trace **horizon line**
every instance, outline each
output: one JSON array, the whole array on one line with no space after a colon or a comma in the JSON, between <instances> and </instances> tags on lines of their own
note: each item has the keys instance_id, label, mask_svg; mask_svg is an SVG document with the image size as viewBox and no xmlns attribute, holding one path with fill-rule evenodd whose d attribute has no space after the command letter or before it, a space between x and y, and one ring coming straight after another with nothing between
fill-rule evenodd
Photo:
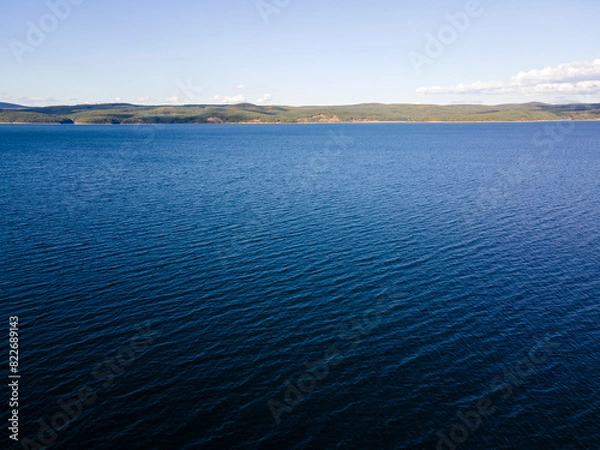
<instances>
[{"instance_id":1,"label":"horizon line","mask_svg":"<svg viewBox=\"0 0 600 450\"><path fill-rule=\"evenodd\" d=\"M43 106L37 105L25 105L9 102L0 102L0 105L3 104L25 109L32 108L75 107L80 106L98 106L107 105L122 106L145 107L191 107L195 106L228 107L240 106L267 107L310 108L345 107L372 105L394 106L395 105L428 106L444 107L451 106L487 106L492 107L496 106L519 105L532 105L536 104L543 105L559 106L574 105L595 105L600 103L588 102L562 102L552 103L537 101L531 101L527 102L487 103L422 103L400 102L389 103L379 102L346 103L336 104L313 104L297 105L275 104L259 104L250 102L228 103L199 103L165 104L161 103L155 104L144 104L124 102L99 102L95 103L89 102L69 104L55 104ZM7 109L0 107L0 110Z\"/></svg>"}]
</instances>

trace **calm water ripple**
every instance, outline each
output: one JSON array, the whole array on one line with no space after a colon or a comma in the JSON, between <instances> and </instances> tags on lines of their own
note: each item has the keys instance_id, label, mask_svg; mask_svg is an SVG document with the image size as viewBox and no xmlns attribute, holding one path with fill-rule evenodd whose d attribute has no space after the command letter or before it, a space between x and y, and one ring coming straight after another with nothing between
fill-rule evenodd
<instances>
[{"instance_id":1,"label":"calm water ripple","mask_svg":"<svg viewBox=\"0 0 600 450\"><path fill-rule=\"evenodd\" d=\"M598 449L600 440L600 123L577 123L568 137L550 148L536 148L533 138L543 124L385 124L270 126L0 126L0 287L2 316L19 315L21 327L21 434L56 449L332 448L431 449ZM61 430L62 402L75 398L83 385L95 394ZM331 150L330 132L352 138Z\"/></svg>"}]
</instances>

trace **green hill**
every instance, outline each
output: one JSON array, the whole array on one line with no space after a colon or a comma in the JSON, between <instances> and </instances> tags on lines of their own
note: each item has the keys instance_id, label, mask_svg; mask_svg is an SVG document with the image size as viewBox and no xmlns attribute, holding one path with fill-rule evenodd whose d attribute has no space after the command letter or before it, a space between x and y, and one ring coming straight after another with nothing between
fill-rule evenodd
<instances>
[{"instance_id":1,"label":"green hill","mask_svg":"<svg viewBox=\"0 0 600 450\"><path fill-rule=\"evenodd\" d=\"M120 103L110 104L39 107L26 107L22 109L0 109L0 122L103 124L174 124L239 123L324 123L347 122L387 122L391 121L414 122L481 122L520 121L583 120L600 120L600 104L577 104L555 105L536 103L493 105L431 105L409 104L381 104L377 103L335 106L304 106L300 107L280 106L261 106L247 103L229 105L143 106Z\"/></svg>"}]
</instances>

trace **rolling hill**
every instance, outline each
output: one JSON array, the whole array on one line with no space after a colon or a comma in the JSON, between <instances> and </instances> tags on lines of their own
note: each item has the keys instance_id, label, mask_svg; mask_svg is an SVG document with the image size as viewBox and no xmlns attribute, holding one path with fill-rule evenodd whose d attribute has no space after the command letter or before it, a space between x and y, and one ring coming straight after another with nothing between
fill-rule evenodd
<instances>
[{"instance_id":1,"label":"rolling hill","mask_svg":"<svg viewBox=\"0 0 600 450\"><path fill-rule=\"evenodd\" d=\"M392 121L411 122L489 122L512 121L593 120L600 120L600 104L575 104L555 105L540 103L490 105L433 105L411 104L381 104L377 103L334 106L305 106L297 107L268 105L263 106L247 103L228 105L145 106L122 103L107 104L37 107L20 107L16 105L0 106L0 123L118 124L198 124L221 123L316 123L357 122L388 122Z\"/></svg>"},{"instance_id":2,"label":"rolling hill","mask_svg":"<svg viewBox=\"0 0 600 450\"><path fill-rule=\"evenodd\" d=\"M26 107L19 105L10 103L0 102L0 110L3 109L21 109L26 108Z\"/></svg>"}]
</instances>

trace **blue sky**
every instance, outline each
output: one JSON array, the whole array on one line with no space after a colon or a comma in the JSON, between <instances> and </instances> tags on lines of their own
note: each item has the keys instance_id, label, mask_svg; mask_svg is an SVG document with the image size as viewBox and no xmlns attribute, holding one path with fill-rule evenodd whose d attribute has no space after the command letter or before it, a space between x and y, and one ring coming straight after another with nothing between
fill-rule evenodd
<instances>
[{"instance_id":1,"label":"blue sky","mask_svg":"<svg viewBox=\"0 0 600 450\"><path fill-rule=\"evenodd\" d=\"M496 103L538 101L555 102L580 101L600 102L600 3L596 0L546 1L486 0L181 0L174 2L150 0L4 0L0 5L0 101L34 105L91 103L119 101L146 104L227 103L243 101L267 104L305 105L348 104L368 102L397 103Z\"/></svg>"}]
</instances>

